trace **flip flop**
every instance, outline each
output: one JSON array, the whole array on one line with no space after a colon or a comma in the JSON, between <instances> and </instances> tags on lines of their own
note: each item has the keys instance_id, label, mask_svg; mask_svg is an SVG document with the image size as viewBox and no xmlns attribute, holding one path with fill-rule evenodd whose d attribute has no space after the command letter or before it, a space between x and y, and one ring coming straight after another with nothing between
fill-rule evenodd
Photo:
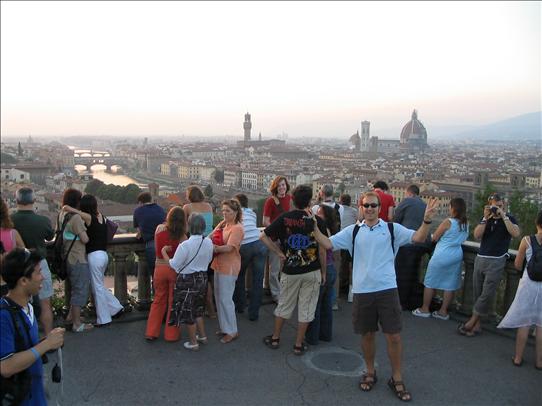
<instances>
[{"instance_id":1,"label":"flip flop","mask_svg":"<svg viewBox=\"0 0 542 406\"><path fill-rule=\"evenodd\" d=\"M90 331L95 327L91 324L83 323L78 327L76 328L72 328L72 332L77 333L82 333Z\"/></svg>"},{"instance_id":2,"label":"flip flop","mask_svg":"<svg viewBox=\"0 0 542 406\"><path fill-rule=\"evenodd\" d=\"M459 334L464 336L467 337L474 337L476 334L476 332L472 330L466 328L464 323L462 323L458 326L458 330L457 328Z\"/></svg>"}]
</instances>

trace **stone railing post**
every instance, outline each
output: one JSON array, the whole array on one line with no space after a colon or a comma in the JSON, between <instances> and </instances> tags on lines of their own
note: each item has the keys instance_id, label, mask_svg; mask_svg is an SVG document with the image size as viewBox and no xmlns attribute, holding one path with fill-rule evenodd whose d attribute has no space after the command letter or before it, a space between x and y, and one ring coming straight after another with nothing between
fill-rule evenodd
<instances>
[{"instance_id":1,"label":"stone railing post","mask_svg":"<svg viewBox=\"0 0 542 406\"><path fill-rule=\"evenodd\" d=\"M114 260L113 264L114 274L114 293L117 298L125 308L129 303L128 299L127 284L127 258L129 254L128 252L124 252L124 250L115 250L112 254Z\"/></svg>"},{"instance_id":2,"label":"stone railing post","mask_svg":"<svg viewBox=\"0 0 542 406\"><path fill-rule=\"evenodd\" d=\"M474 267L474 262L478 251L479 245L478 243L470 242L465 242L463 245L463 259L464 271L463 284L461 288L461 302L457 308L458 312L465 315L471 315L474 302L473 277Z\"/></svg>"},{"instance_id":3,"label":"stone railing post","mask_svg":"<svg viewBox=\"0 0 542 406\"><path fill-rule=\"evenodd\" d=\"M138 258L138 279L137 302L136 300L138 310L148 310L152 302L151 299L151 280L145 255L145 248L141 243L141 247L138 246L134 251Z\"/></svg>"}]
</instances>

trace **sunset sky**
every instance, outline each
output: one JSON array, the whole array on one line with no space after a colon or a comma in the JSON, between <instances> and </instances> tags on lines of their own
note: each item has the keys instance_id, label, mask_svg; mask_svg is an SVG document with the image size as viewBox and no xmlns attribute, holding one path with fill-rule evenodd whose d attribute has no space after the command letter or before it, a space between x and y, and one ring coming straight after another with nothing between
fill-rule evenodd
<instances>
[{"instance_id":1,"label":"sunset sky","mask_svg":"<svg viewBox=\"0 0 542 406\"><path fill-rule=\"evenodd\" d=\"M268 138L284 131L291 136L347 137L358 129L362 120L370 120L372 133L402 127L415 107L426 127L485 124L541 109L541 3L537 2L203 2L1 2L1 135L44 135L242 135L243 114L248 110L253 115L253 132Z\"/></svg>"}]
</instances>

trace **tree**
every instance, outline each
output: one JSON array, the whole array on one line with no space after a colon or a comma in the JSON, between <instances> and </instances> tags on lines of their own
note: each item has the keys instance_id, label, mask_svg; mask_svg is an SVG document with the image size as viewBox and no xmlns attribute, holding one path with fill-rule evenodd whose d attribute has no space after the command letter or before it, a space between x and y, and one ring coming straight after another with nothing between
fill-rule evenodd
<instances>
[{"instance_id":1,"label":"tree","mask_svg":"<svg viewBox=\"0 0 542 406\"><path fill-rule=\"evenodd\" d=\"M20 142L18 142L18 150L17 155L21 157L23 156L23 150Z\"/></svg>"},{"instance_id":2,"label":"tree","mask_svg":"<svg viewBox=\"0 0 542 406\"><path fill-rule=\"evenodd\" d=\"M516 219L521 231L521 235L530 235L536 233L536 228L534 222L540 209L537 204L526 199L524 193L516 190L512 194L509 199L508 210ZM521 237L517 239L514 239L512 243L512 248L518 248Z\"/></svg>"},{"instance_id":3,"label":"tree","mask_svg":"<svg viewBox=\"0 0 542 406\"><path fill-rule=\"evenodd\" d=\"M11 155L3 152L1 152L0 156L0 160L2 163L9 164L13 164L17 163L17 159Z\"/></svg>"},{"instance_id":4,"label":"tree","mask_svg":"<svg viewBox=\"0 0 542 406\"><path fill-rule=\"evenodd\" d=\"M204 191L204 195L208 198L211 198L214 194L212 186L209 184L205 187Z\"/></svg>"}]
</instances>

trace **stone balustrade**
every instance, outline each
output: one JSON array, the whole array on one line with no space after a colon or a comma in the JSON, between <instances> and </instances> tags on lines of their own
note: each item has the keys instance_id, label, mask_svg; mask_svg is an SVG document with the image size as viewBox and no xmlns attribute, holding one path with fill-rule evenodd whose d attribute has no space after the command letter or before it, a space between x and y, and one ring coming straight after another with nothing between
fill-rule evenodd
<instances>
[{"instance_id":1,"label":"stone balustrade","mask_svg":"<svg viewBox=\"0 0 542 406\"><path fill-rule=\"evenodd\" d=\"M151 303L151 285L150 276L145 258L145 248L143 243L135 238L135 234L120 234L115 236L113 241L109 246L108 251L112 260L109 264L108 273L114 275L114 294L124 306L129 307L130 303L127 285L127 277L134 265L133 258L137 256L137 279L138 283L136 305L137 310L147 310ZM513 301L522 273L514 268L514 261L517 251L510 249L504 276L494 303L490 318L495 321L503 317ZM473 304L473 275L474 261L479 249L479 243L468 241L463 244L464 258L463 283L457 295L457 312L466 315L471 315ZM66 298L69 304L69 293Z\"/></svg>"}]
</instances>

